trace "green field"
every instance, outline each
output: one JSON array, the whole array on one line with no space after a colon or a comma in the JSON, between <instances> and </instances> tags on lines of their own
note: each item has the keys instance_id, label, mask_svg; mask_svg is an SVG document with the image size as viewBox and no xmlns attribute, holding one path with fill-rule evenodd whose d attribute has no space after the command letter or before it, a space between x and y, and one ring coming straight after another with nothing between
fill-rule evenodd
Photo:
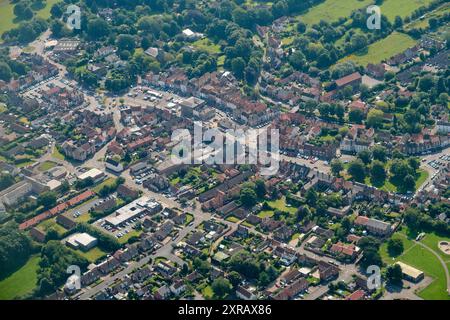
<instances>
[{"instance_id":1,"label":"green field","mask_svg":"<svg viewBox=\"0 0 450 320\"><path fill-rule=\"evenodd\" d=\"M429 5L433 0L385 0L381 6L381 13L387 17L390 21L394 21L395 17L398 16L404 18L411 15L412 12L421 7Z\"/></svg>"},{"instance_id":2,"label":"green field","mask_svg":"<svg viewBox=\"0 0 450 320\"><path fill-rule=\"evenodd\" d=\"M231 222L236 223L240 221L240 219L234 216L230 216L226 218L226 222L227 221Z\"/></svg>"},{"instance_id":3,"label":"green field","mask_svg":"<svg viewBox=\"0 0 450 320\"><path fill-rule=\"evenodd\" d=\"M52 154L52 157L59 160L65 160L65 156L58 150L59 149L55 147Z\"/></svg>"},{"instance_id":4,"label":"green field","mask_svg":"<svg viewBox=\"0 0 450 320\"><path fill-rule=\"evenodd\" d=\"M405 30L410 30L414 28L424 28L422 29L428 28L429 24L429 20L432 18L441 18L444 14L448 14L450 11L450 3L446 3L444 4L433 11L424 15L424 18L422 19L415 20L405 26Z\"/></svg>"},{"instance_id":5,"label":"green field","mask_svg":"<svg viewBox=\"0 0 450 320\"><path fill-rule=\"evenodd\" d=\"M392 264L397 261L401 261L418 269L423 271L426 275L434 279L430 285L416 294L426 300L450 300L450 296L446 292L446 281L445 272L439 260L428 250L415 243L406 236L407 232L406 229L394 234L392 238L402 239L404 246L404 250L403 254L396 258L390 257L387 251L387 243L383 244L380 249L380 253L384 262L387 264ZM433 234L427 234L422 242L427 245L438 253L437 244L437 239L442 239Z\"/></svg>"},{"instance_id":6,"label":"green field","mask_svg":"<svg viewBox=\"0 0 450 320\"><path fill-rule=\"evenodd\" d=\"M210 54L217 54L221 52L221 50L220 45L215 44L210 40L207 38L203 38L192 43L193 46L198 49L204 51L208 52Z\"/></svg>"},{"instance_id":7,"label":"green field","mask_svg":"<svg viewBox=\"0 0 450 320\"><path fill-rule=\"evenodd\" d=\"M370 5L374 2L371 0L326 0L320 4L308 10L304 15L298 16L298 20L299 20L309 25L318 23L320 20L324 20L330 23L335 21L342 17L349 17L352 12L353 11Z\"/></svg>"},{"instance_id":8,"label":"green field","mask_svg":"<svg viewBox=\"0 0 450 320\"><path fill-rule=\"evenodd\" d=\"M45 161L38 166L38 170L42 172L48 171L49 170L53 168L57 165L55 162L49 161Z\"/></svg>"},{"instance_id":9,"label":"green field","mask_svg":"<svg viewBox=\"0 0 450 320\"><path fill-rule=\"evenodd\" d=\"M94 192L99 193L102 188L107 185L107 186L111 186L114 185L115 181L115 178L109 177L111 178L108 178L98 185L93 189Z\"/></svg>"},{"instance_id":10,"label":"green field","mask_svg":"<svg viewBox=\"0 0 450 320\"><path fill-rule=\"evenodd\" d=\"M269 201L268 204L271 207L276 210L281 210L279 211L287 212L292 214L297 212L297 209L294 207L288 206L286 202L286 198L284 197L281 198L275 201Z\"/></svg>"},{"instance_id":11,"label":"green field","mask_svg":"<svg viewBox=\"0 0 450 320\"><path fill-rule=\"evenodd\" d=\"M15 298L23 296L30 293L36 286L37 280L37 271L40 258L38 255L35 255L30 258L27 263L15 272L8 277L0 281L0 300L11 300Z\"/></svg>"},{"instance_id":12,"label":"green field","mask_svg":"<svg viewBox=\"0 0 450 320\"><path fill-rule=\"evenodd\" d=\"M433 233L428 233L430 234L426 234L426 236L420 241L432 249L442 257L445 262L450 263L450 255L448 255L443 252L439 249L438 244L441 241L445 241L450 242L450 238L437 235Z\"/></svg>"},{"instance_id":13,"label":"green field","mask_svg":"<svg viewBox=\"0 0 450 320\"><path fill-rule=\"evenodd\" d=\"M68 230L63 227L56 222L55 218L51 218L40 223L37 227L40 230L44 232L47 232L52 229L56 231L61 238Z\"/></svg>"},{"instance_id":14,"label":"green field","mask_svg":"<svg viewBox=\"0 0 450 320\"><path fill-rule=\"evenodd\" d=\"M75 250L76 253L81 256L85 258L90 262L93 263L97 261L99 259L107 255L106 254L106 253L99 248L97 247L95 247L86 252L84 252L80 250Z\"/></svg>"},{"instance_id":15,"label":"green field","mask_svg":"<svg viewBox=\"0 0 450 320\"><path fill-rule=\"evenodd\" d=\"M127 243L130 238L135 237L139 237L142 233L144 231L140 230L132 230L134 231L130 231L130 232L119 239L118 240L120 244L124 244Z\"/></svg>"},{"instance_id":16,"label":"green field","mask_svg":"<svg viewBox=\"0 0 450 320\"><path fill-rule=\"evenodd\" d=\"M14 19L16 18L13 12L14 5L8 0L0 0L0 36L6 31L10 30L18 25L18 22ZM46 6L36 12L35 11L35 16L45 19L50 18L50 11L52 6L56 3L60 2L62 0L46 0Z\"/></svg>"},{"instance_id":17,"label":"green field","mask_svg":"<svg viewBox=\"0 0 450 320\"><path fill-rule=\"evenodd\" d=\"M15 27L15 23L13 22L14 16L15 18L13 11L13 5L9 3L9 0L0 0L0 22L1 20L0 27L0 35L9 30Z\"/></svg>"},{"instance_id":18,"label":"green field","mask_svg":"<svg viewBox=\"0 0 450 320\"><path fill-rule=\"evenodd\" d=\"M408 35L396 32L394 32L384 39L378 41L372 44L368 47L367 51L360 53L356 53L342 59L339 62L350 60L354 62L363 66L366 66L370 63L379 63L392 57L397 54L402 52L416 44L416 41L409 36Z\"/></svg>"},{"instance_id":19,"label":"green field","mask_svg":"<svg viewBox=\"0 0 450 320\"><path fill-rule=\"evenodd\" d=\"M385 180L383 185L379 185L372 183L370 177L366 177L365 182L366 184L375 186L376 187L381 190L391 192L399 192L399 191L396 185L394 185L391 181L387 179ZM416 190L425 182L429 175L427 171L420 169L416 172L418 173L418 177L416 177Z\"/></svg>"},{"instance_id":20,"label":"green field","mask_svg":"<svg viewBox=\"0 0 450 320\"><path fill-rule=\"evenodd\" d=\"M259 212L257 216L261 218L272 217L274 215L274 211L270 210L266 211L263 211Z\"/></svg>"}]
</instances>

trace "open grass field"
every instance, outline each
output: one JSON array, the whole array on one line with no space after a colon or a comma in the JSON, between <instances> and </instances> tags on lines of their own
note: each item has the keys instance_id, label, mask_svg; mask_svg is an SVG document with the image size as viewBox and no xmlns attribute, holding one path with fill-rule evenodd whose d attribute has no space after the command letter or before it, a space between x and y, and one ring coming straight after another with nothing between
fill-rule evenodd
<instances>
[{"instance_id":1,"label":"open grass field","mask_svg":"<svg viewBox=\"0 0 450 320\"><path fill-rule=\"evenodd\" d=\"M220 46L216 44L215 44L210 40L207 38L203 38L192 43L193 46L198 49L201 50L208 52L210 54L217 54L221 52Z\"/></svg>"},{"instance_id":2,"label":"open grass field","mask_svg":"<svg viewBox=\"0 0 450 320\"><path fill-rule=\"evenodd\" d=\"M370 45L366 51L360 53L356 53L342 59L339 62L347 61L350 60L356 63L365 67L370 63L379 63L415 45L416 41L409 36L408 35L396 32L393 32L391 35Z\"/></svg>"},{"instance_id":3,"label":"open grass field","mask_svg":"<svg viewBox=\"0 0 450 320\"><path fill-rule=\"evenodd\" d=\"M426 249L417 245L416 245L398 259L412 266L424 271L426 275L432 277L434 280L428 287L417 293L421 298L428 300L450 300L450 297L447 293L446 279L444 270L440 263L434 255Z\"/></svg>"},{"instance_id":4,"label":"open grass field","mask_svg":"<svg viewBox=\"0 0 450 320\"><path fill-rule=\"evenodd\" d=\"M450 13L450 3L445 3L436 9L424 15L423 19L418 19L413 21L405 26L405 30L410 30L414 28L418 29L421 28L423 29L428 28L429 24L429 20L432 18L436 18L436 19L440 18L445 14L446 14Z\"/></svg>"},{"instance_id":5,"label":"open grass field","mask_svg":"<svg viewBox=\"0 0 450 320\"><path fill-rule=\"evenodd\" d=\"M261 218L263 218L270 217L274 215L274 211L270 210L264 210L260 212L259 212L257 216Z\"/></svg>"},{"instance_id":6,"label":"open grass field","mask_svg":"<svg viewBox=\"0 0 450 320\"><path fill-rule=\"evenodd\" d=\"M382 14L386 16L390 21L394 21L395 17L398 16L404 18L407 16L411 15L412 12L421 7L429 5L433 0L385 0L381 6L381 10Z\"/></svg>"},{"instance_id":7,"label":"open grass field","mask_svg":"<svg viewBox=\"0 0 450 320\"><path fill-rule=\"evenodd\" d=\"M450 242L450 238L438 235L434 233L428 233L430 234L426 234L426 236L420 241L432 249L442 257L444 261L449 262L450 264L450 255L448 255L443 252L439 249L438 244L441 241L445 241Z\"/></svg>"},{"instance_id":8,"label":"open grass field","mask_svg":"<svg viewBox=\"0 0 450 320\"><path fill-rule=\"evenodd\" d=\"M14 28L18 25L18 21L16 21L16 18L13 12L14 4L10 3L10 0L0 0L0 36L5 32L10 30ZM50 13L51 8L54 4L63 1L61 0L45 0L46 5L42 9L35 11L35 16L45 19L49 18L51 14ZM1 43L1 38L0 41Z\"/></svg>"},{"instance_id":9,"label":"open grass field","mask_svg":"<svg viewBox=\"0 0 450 320\"><path fill-rule=\"evenodd\" d=\"M130 238L135 237L139 237L142 233L144 231L140 230L132 230L134 231L130 231L130 232L119 239L118 240L120 244L124 244L127 243Z\"/></svg>"},{"instance_id":10,"label":"open grass field","mask_svg":"<svg viewBox=\"0 0 450 320\"><path fill-rule=\"evenodd\" d=\"M374 2L371 0L327 0L310 9L304 14L297 17L299 21L301 21L308 25L317 24L321 19L331 23L342 17L349 17L352 11L371 5Z\"/></svg>"},{"instance_id":11,"label":"open grass field","mask_svg":"<svg viewBox=\"0 0 450 320\"><path fill-rule=\"evenodd\" d=\"M25 295L29 293L35 288L37 280L37 271L40 258L38 255L34 255L29 259L27 263L15 272L8 277L0 281L0 300L11 300L17 297Z\"/></svg>"},{"instance_id":12,"label":"open grass field","mask_svg":"<svg viewBox=\"0 0 450 320\"><path fill-rule=\"evenodd\" d=\"M285 212L291 213L292 214L297 212L297 209L293 207L287 205L285 196L275 201L270 201L268 202L269 206L273 208L275 210L279 210Z\"/></svg>"},{"instance_id":13,"label":"open grass field","mask_svg":"<svg viewBox=\"0 0 450 320\"><path fill-rule=\"evenodd\" d=\"M65 156L55 147L52 154L52 157L59 160L65 160Z\"/></svg>"},{"instance_id":14,"label":"open grass field","mask_svg":"<svg viewBox=\"0 0 450 320\"><path fill-rule=\"evenodd\" d=\"M13 5L8 1L10 0L0 0L0 36L6 31L7 31L15 27L15 24L13 20L14 20L15 16L13 12ZM0 41L1 43L1 38Z\"/></svg>"},{"instance_id":15,"label":"open grass field","mask_svg":"<svg viewBox=\"0 0 450 320\"><path fill-rule=\"evenodd\" d=\"M106 253L99 248L97 247L95 247L86 252L79 250L74 251L79 255L85 258L90 262L93 263L99 259L107 255L106 254Z\"/></svg>"},{"instance_id":16,"label":"open grass field","mask_svg":"<svg viewBox=\"0 0 450 320\"><path fill-rule=\"evenodd\" d=\"M401 231L394 234L391 238L403 240L404 252L398 257L390 257L387 250L387 243L383 244L380 249L380 253L384 262L387 264L392 264L397 261L401 261L418 269L423 271L428 276L433 278L433 282L427 287L416 294L426 300L450 300L450 296L446 292L446 281L445 272L439 260L428 250L413 242L413 240L407 237L407 231L406 228ZM439 237L433 234L427 234L422 242L437 252L438 252L437 243Z\"/></svg>"},{"instance_id":17,"label":"open grass field","mask_svg":"<svg viewBox=\"0 0 450 320\"><path fill-rule=\"evenodd\" d=\"M53 168L57 165L55 162L50 161L46 161L42 163L41 163L38 168L39 171L44 172L49 170Z\"/></svg>"},{"instance_id":18,"label":"open grass field","mask_svg":"<svg viewBox=\"0 0 450 320\"><path fill-rule=\"evenodd\" d=\"M96 186L93 190L94 192L99 193L99 192L103 187L104 186L108 185L109 186L113 185L115 183L115 179L110 177L111 178L108 178L101 183Z\"/></svg>"},{"instance_id":19,"label":"open grass field","mask_svg":"<svg viewBox=\"0 0 450 320\"><path fill-rule=\"evenodd\" d=\"M56 222L55 218L51 218L53 219L49 219L42 222L37 226L38 229L44 231L42 232L47 232L51 229L53 229L57 232L59 236L63 236L68 230L63 227Z\"/></svg>"}]
</instances>

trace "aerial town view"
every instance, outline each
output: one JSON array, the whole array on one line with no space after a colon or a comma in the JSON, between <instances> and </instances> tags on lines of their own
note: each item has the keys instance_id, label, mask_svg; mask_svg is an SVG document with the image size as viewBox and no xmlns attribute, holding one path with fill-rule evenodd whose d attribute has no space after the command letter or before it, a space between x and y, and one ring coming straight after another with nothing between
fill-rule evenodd
<instances>
[{"instance_id":1,"label":"aerial town view","mask_svg":"<svg viewBox=\"0 0 450 320\"><path fill-rule=\"evenodd\" d=\"M270 313L266 307L278 300L312 301L353 300L450 300L450 1L441 0L0 0L0 300L164 300L187 305L178 314L190 314L189 303L226 301L230 304L260 303L259 313Z\"/></svg>"}]
</instances>

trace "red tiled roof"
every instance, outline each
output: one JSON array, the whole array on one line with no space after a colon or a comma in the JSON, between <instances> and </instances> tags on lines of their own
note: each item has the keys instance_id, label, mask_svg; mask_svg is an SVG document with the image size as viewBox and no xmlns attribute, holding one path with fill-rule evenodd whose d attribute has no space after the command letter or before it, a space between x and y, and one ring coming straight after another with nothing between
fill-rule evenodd
<instances>
[{"instance_id":1,"label":"red tiled roof","mask_svg":"<svg viewBox=\"0 0 450 320\"><path fill-rule=\"evenodd\" d=\"M341 87L356 80L361 78L361 74L358 72L356 72L354 73L339 79L335 81L336 85L339 87Z\"/></svg>"},{"instance_id":2,"label":"red tiled roof","mask_svg":"<svg viewBox=\"0 0 450 320\"><path fill-rule=\"evenodd\" d=\"M358 290L354 292L346 297L345 300L361 300L363 299L365 294L363 290Z\"/></svg>"},{"instance_id":3,"label":"red tiled roof","mask_svg":"<svg viewBox=\"0 0 450 320\"><path fill-rule=\"evenodd\" d=\"M95 193L91 190L87 190L81 194L71 199L64 203L60 204L53 208L26 221L19 225L19 230L24 230L34 226L47 219L63 212L67 209L84 201L95 195Z\"/></svg>"}]
</instances>

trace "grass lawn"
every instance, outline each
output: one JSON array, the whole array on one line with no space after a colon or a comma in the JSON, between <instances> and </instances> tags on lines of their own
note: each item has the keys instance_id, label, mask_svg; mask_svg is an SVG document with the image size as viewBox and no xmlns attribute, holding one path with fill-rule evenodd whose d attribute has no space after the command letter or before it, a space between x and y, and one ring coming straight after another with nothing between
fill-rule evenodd
<instances>
[{"instance_id":1,"label":"grass lawn","mask_svg":"<svg viewBox=\"0 0 450 320\"><path fill-rule=\"evenodd\" d=\"M401 261L422 271L428 276L433 278L434 280L428 287L417 293L421 298L428 300L435 300L439 299L446 300L450 300L450 298L446 292L446 280L445 273L440 262L431 252L417 244L407 237L407 229L405 228L401 231L396 233L391 237L402 239L404 246L404 250L403 254L396 258L390 257L387 251L387 243L383 244L380 249L380 253L383 259L386 264L392 264L397 261ZM435 249L435 247L431 245L436 242L436 236L427 234L422 241L433 249Z\"/></svg>"},{"instance_id":2,"label":"grass lawn","mask_svg":"<svg viewBox=\"0 0 450 320\"><path fill-rule=\"evenodd\" d=\"M425 29L425 28L429 27L429 20L432 18L441 18L444 14L449 13L450 9L450 3L444 3L444 4L433 11L429 13L426 13L424 19L421 19L415 20L411 22L405 26L405 30L410 30L414 28L418 29L421 28Z\"/></svg>"},{"instance_id":3,"label":"grass lawn","mask_svg":"<svg viewBox=\"0 0 450 320\"><path fill-rule=\"evenodd\" d=\"M186 214L186 220L185 225L187 225L193 221L194 220L194 216L191 214Z\"/></svg>"},{"instance_id":4,"label":"grass lawn","mask_svg":"<svg viewBox=\"0 0 450 320\"><path fill-rule=\"evenodd\" d=\"M102 186L108 185L110 186L114 184L115 182L115 178L109 177L111 178L108 178L101 183L99 184L95 187L93 189L94 192L99 193L99 191L104 187Z\"/></svg>"},{"instance_id":5,"label":"grass lawn","mask_svg":"<svg viewBox=\"0 0 450 320\"><path fill-rule=\"evenodd\" d=\"M366 7L372 4L374 2L371 0L325 0L325 1L316 6L315 6L310 9L304 14L298 17L298 21L299 20L309 25L319 23L321 19L330 23L335 21L342 17L349 17L352 11L361 8Z\"/></svg>"},{"instance_id":6,"label":"grass lawn","mask_svg":"<svg viewBox=\"0 0 450 320\"><path fill-rule=\"evenodd\" d=\"M55 147L53 151L52 156L53 158L61 160L65 160L65 156L58 150L59 149Z\"/></svg>"},{"instance_id":7,"label":"grass lawn","mask_svg":"<svg viewBox=\"0 0 450 320\"><path fill-rule=\"evenodd\" d=\"M374 186L381 190L391 192L397 192L399 191L396 185L395 185L388 179L385 180L383 185L377 184L372 183L370 177L366 177L365 180L365 184ZM416 178L416 182L415 186L416 190L425 182L429 175L427 171L420 169L417 172L418 176Z\"/></svg>"},{"instance_id":8,"label":"grass lawn","mask_svg":"<svg viewBox=\"0 0 450 320\"><path fill-rule=\"evenodd\" d=\"M407 238L405 230L403 230L393 234L391 238L394 239L401 239L403 243L404 249L404 253L408 251L411 247L415 246L414 242L410 239ZM387 241L381 245L380 249L380 253L384 263L389 264L391 264L395 262L395 257L391 257L388 252L387 247Z\"/></svg>"},{"instance_id":9,"label":"grass lawn","mask_svg":"<svg viewBox=\"0 0 450 320\"><path fill-rule=\"evenodd\" d=\"M207 52L210 54L219 54L221 51L220 45L218 45L214 43L209 39L207 38L203 38L192 43L193 46L200 50L202 50Z\"/></svg>"},{"instance_id":10,"label":"grass lawn","mask_svg":"<svg viewBox=\"0 0 450 320\"><path fill-rule=\"evenodd\" d=\"M435 279L429 286L418 293L419 296L427 300L450 300L450 297L447 293L446 279L444 270L442 266L435 256L425 248L416 245L398 259L425 272L425 274Z\"/></svg>"},{"instance_id":11,"label":"grass lawn","mask_svg":"<svg viewBox=\"0 0 450 320\"><path fill-rule=\"evenodd\" d=\"M15 27L15 22L14 24L13 20L15 17L13 10L14 5L9 2L9 0L0 0L0 22L1 20L0 27L0 36L6 31L7 31Z\"/></svg>"},{"instance_id":12,"label":"grass lawn","mask_svg":"<svg viewBox=\"0 0 450 320\"><path fill-rule=\"evenodd\" d=\"M450 262L450 255L448 255L443 252L439 249L438 244L441 241L445 241L450 242L450 238L442 236L440 236L434 233L427 233L426 236L420 241L432 249L442 257L444 261L449 262Z\"/></svg>"},{"instance_id":13,"label":"grass lawn","mask_svg":"<svg viewBox=\"0 0 450 320\"><path fill-rule=\"evenodd\" d=\"M5 104L1 103L0 104L0 113L2 113L8 110L7 109L7 108Z\"/></svg>"},{"instance_id":14,"label":"grass lawn","mask_svg":"<svg viewBox=\"0 0 450 320\"><path fill-rule=\"evenodd\" d=\"M36 287L37 279L37 272L38 266L40 259L39 255L35 255L29 258L27 263L15 272L8 277L0 281L0 300L11 300L17 297L25 295L29 293Z\"/></svg>"},{"instance_id":15,"label":"grass lawn","mask_svg":"<svg viewBox=\"0 0 450 320\"><path fill-rule=\"evenodd\" d=\"M66 229L57 223L56 222L55 218L54 218L43 221L39 224L38 224L37 228L45 232L46 232L51 229L54 229L58 234L60 236L64 235L67 231L67 229Z\"/></svg>"},{"instance_id":16,"label":"grass lawn","mask_svg":"<svg viewBox=\"0 0 450 320\"><path fill-rule=\"evenodd\" d=\"M86 252L79 250L75 250L76 253L81 256L85 258L90 262L92 263L105 256L106 256L106 253L99 248L97 247L95 247Z\"/></svg>"},{"instance_id":17,"label":"grass lawn","mask_svg":"<svg viewBox=\"0 0 450 320\"><path fill-rule=\"evenodd\" d=\"M226 218L226 222L227 221L231 222L236 223L240 221L239 218L238 218L234 216L230 216Z\"/></svg>"},{"instance_id":18,"label":"grass lawn","mask_svg":"<svg viewBox=\"0 0 450 320\"><path fill-rule=\"evenodd\" d=\"M416 41L408 35L396 32L394 32L387 37L376 42L370 45L367 50L361 53L356 53L346 57L340 60L339 62L350 60L354 62L363 66L366 66L370 63L379 63L415 45Z\"/></svg>"},{"instance_id":19,"label":"grass lawn","mask_svg":"<svg viewBox=\"0 0 450 320\"><path fill-rule=\"evenodd\" d=\"M53 168L57 165L55 162L50 161L46 161L42 163L41 163L38 168L39 171L44 172L49 170Z\"/></svg>"},{"instance_id":20,"label":"grass lawn","mask_svg":"<svg viewBox=\"0 0 450 320\"><path fill-rule=\"evenodd\" d=\"M13 10L15 4L13 4L8 0L0 0L0 36L5 32L10 30L14 28L19 24L15 20L16 16L14 15ZM63 1L61 0L45 0L45 7L35 12L35 15L44 19L48 19L51 15L50 12L51 8L54 4ZM0 42L2 42L1 38Z\"/></svg>"},{"instance_id":21,"label":"grass lawn","mask_svg":"<svg viewBox=\"0 0 450 320\"><path fill-rule=\"evenodd\" d=\"M268 204L271 208L285 212L291 213L292 214L297 212L297 209L294 207L287 206L286 199L284 196L283 197L275 201L269 201Z\"/></svg>"},{"instance_id":22,"label":"grass lawn","mask_svg":"<svg viewBox=\"0 0 450 320\"><path fill-rule=\"evenodd\" d=\"M259 212L257 216L261 218L263 218L270 217L274 215L274 211L270 210L266 211L263 211Z\"/></svg>"},{"instance_id":23,"label":"grass lawn","mask_svg":"<svg viewBox=\"0 0 450 320\"><path fill-rule=\"evenodd\" d=\"M75 220L77 222L81 223L86 222L86 223L90 221L92 217L90 213L89 212L85 212L87 213L82 214L78 217L74 219L75 218L71 217L70 218Z\"/></svg>"},{"instance_id":24,"label":"grass lawn","mask_svg":"<svg viewBox=\"0 0 450 320\"><path fill-rule=\"evenodd\" d=\"M426 6L430 4L433 0L385 0L381 6L381 13L387 17L392 23L397 15L401 17L404 18L411 15L411 13L422 6Z\"/></svg>"},{"instance_id":25,"label":"grass lawn","mask_svg":"<svg viewBox=\"0 0 450 320\"><path fill-rule=\"evenodd\" d=\"M118 240L120 244L124 244L127 243L130 238L135 237L139 237L142 233L144 231L140 230L132 230L134 231L130 231L130 232L119 239Z\"/></svg>"}]
</instances>

